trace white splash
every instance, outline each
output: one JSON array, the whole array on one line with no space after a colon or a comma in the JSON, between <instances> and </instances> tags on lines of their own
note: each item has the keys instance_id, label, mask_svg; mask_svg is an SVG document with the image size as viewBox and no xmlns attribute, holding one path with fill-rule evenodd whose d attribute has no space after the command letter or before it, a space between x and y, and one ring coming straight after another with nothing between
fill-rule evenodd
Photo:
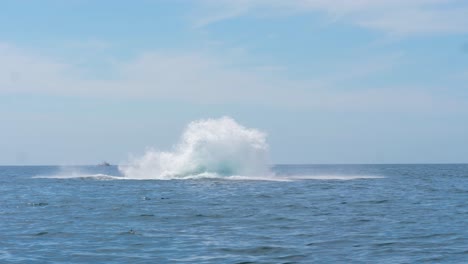
<instances>
[{"instance_id":1,"label":"white splash","mask_svg":"<svg viewBox=\"0 0 468 264\"><path fill-rule=\"evenodd\" d=\"M187 127L178 144L174 147L173 151L165 152L150 150L141 157L131 161L129 165L118 168L126 178L137 179L174 179L207 178L238 176L248 176L269 175L268 146L266 142L266 134L255 129L249 129L239 124L230 117L223 117L219 119L208 119L191 122Z\"/></svg>"},{"instance_id":2,"label":"white splash","mask_svg":"<svg viewBox=\"0 0 468 264\"><path fill-rule=\"evenodd\" d=\"M282 175L270 171L268 148L266 141L266 134L257 130L244 127L229 117L223 117L218 119L208 119L191 122L182 135L179 143L175 145L172 151L164 152L153 150L149 150L142 156L131 161L124 166L119 166L120 173L116 175L89 173L87 168L83 170L79 167L62 167L57 174L45 176L37 176L34 178L72 179L76 178L96 180L149 180L194 179L216 179L240 181L273 181L284 182L310 180L337 180L341 181L365 179L376 179L384 177L369 175Z\"/></svg>"}]
</instances>

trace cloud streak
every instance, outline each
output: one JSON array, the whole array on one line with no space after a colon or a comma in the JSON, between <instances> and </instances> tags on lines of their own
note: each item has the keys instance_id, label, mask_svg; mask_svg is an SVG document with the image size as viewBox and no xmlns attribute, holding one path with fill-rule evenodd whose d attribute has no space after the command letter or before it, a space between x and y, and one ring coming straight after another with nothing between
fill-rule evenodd
<instances>
[{"instance_id":1,"label":"cloud streak","mask_svg":"<svg viewBox=\"0 0 468 264\"><path fill-rule=\"evenodd\" d=\"M398 56L391 56L353 64L345 64L344 68L333 73L333 76L326 76L321 80L296 81L288 78L286 71L279 71L274 67L246 68L234 67L231 59L227 60L201 53L145 52L127 61L118 61L109 66L114 78L89 79L83 74L85 70L75 65L62 63L57 59L40 56L6 45L0 45L0 93L20 93L94 97L139 98L165 100L173 100L204 104L261 104L279 107L339 111L429 111L435 106L439 108L457 110L462 103L453 98L440 96L431 91L416 87L362 87L358 89L337 89L337 84L332 81L348 83L395 67Z\"/></svg>"},{"instance_id":2,"label":"cloud streak","mask_svg":"<svg viewBox=\"0 0 468 264\"><path fill-rule=\"evenodd\" d=\"M245 15L268 15L310 13L320 12L326 15L330 21L351 23L360 27L384 32L391 35L402 36L436 34L468 34L468 5L465 1L455 0L414 0L410 1L402 0L338 0L334 1L322 0L291 0L287 1L279 0L206 0L201 2L206 14L196 21L196 26L204 26L221 21Z\"/></svg>"}]
</instances>

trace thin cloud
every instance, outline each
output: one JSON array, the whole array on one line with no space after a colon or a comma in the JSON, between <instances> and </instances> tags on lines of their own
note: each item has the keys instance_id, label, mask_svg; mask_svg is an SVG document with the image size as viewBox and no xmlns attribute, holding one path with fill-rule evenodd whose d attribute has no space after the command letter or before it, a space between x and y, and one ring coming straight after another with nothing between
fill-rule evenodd
<instances>
[{"instance_id":1,"label":"thin cloud","mask_svg":"<svg viewBox=\"0 0 468 264\"><path fill-rule=\"evenodd\" d=\"M205 15L201 17L194 23L198 26L204 26L224 20L246 15L267 15L309 13L322 12L332 21L350 23L360 27L381 31L391 35L404 36L427 34L461 34L468 33L468 5L467 1L453 0L339 0L334 1L324 0L241 0L237 1L229 0L206 0L201 3L205 10Z\"/></svg>"},{"instance_id":2,"label":"thin cloud","mask_svg":"<svg viewBox=\"0 0 468 264\"><path fill-rule=\"evenodd\" d=\"M57 59L39 56L5 45L0 45L0 93L23 93L112 98L149 98L161 100L173 100L204 104L260 104L283 108L295 108L334 111L430 111L434 108L455 111L462 109L465 104L454 98L440 96L441 93L415 87L404 88L382 87L351 89L339 89L332 79L298 81L290 79L287 74L287 69L280 69L267 65L258 70L259 65L252 68L232 67L232 61L200 53L147 52L127 61L121 61L110 66L117 77L110 79L87 79L83 69L75 65L59 63ZM389 70L396 65L394 56L371 60L367 63L360 62L354 65L349 64L341 70L334 71L334 79L348 84L379 72Z\"/></svg>"}]
</instances>

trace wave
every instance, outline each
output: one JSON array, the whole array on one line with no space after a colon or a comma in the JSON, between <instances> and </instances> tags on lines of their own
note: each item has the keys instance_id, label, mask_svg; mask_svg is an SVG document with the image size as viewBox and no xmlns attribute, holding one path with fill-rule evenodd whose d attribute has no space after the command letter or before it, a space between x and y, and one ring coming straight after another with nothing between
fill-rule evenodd
<instances>
[{"instance_id":1,"label":"wave","mask_svg":"<svg viewBox=\"0 0 468 264\"><path fill-rule=\"evenodd\" d=\"M146 178L138 177L134 178L126 176L118 176L103 174L72 174L37 176L32 178L53 179L71 179L94 180L199 180L203 179L208 180L221 180L244 181L263 181L286 182L313 180L330 181L342 181L366 179L381 179L386 177L381 176L363 175L289 175L285 176L281 175L252 176L232 175L228 176L215 174L216 173L200 173L202 174L180 176L176 177L152 178Z\"/></svg>"}]
</instances>

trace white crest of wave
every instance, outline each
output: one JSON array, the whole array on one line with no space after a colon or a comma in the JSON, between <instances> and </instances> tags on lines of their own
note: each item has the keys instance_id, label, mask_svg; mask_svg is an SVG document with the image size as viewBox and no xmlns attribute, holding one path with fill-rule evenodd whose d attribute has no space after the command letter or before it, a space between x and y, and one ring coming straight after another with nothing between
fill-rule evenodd
<instances>
[{"instance_id":1,"label":"white crest of wave","mask_svg":"<svg viewBox=\"0 0 468 264\"><path fill-rule=\"evenodd\" d=\"M132 161L126 166L120 166L119 169L126 178L141 179L179 179L192 178L196 176L205 177L220 177L238 175L249 176L270 174L268 164L268 146L266 142L266 134L255 129L249 129L239 124L230 117L224 117L217 119L207 119L190 122L178 143L171 152L163 152L152 150L147 151L143 156Z\"/></svg>"},{"instance_id":2,"label":"white crest of wave","mask_svg":"<svg viewBox=\"0 0 468 264\"><path fill-rule=\"evenodd\" d=\"M98 174L63 174L51 175L39 176L35 176L32 178L52 179L80 179L101 180L116 180L123 179L123 177L104 174Z\"/></svg>"}]
</instances>

